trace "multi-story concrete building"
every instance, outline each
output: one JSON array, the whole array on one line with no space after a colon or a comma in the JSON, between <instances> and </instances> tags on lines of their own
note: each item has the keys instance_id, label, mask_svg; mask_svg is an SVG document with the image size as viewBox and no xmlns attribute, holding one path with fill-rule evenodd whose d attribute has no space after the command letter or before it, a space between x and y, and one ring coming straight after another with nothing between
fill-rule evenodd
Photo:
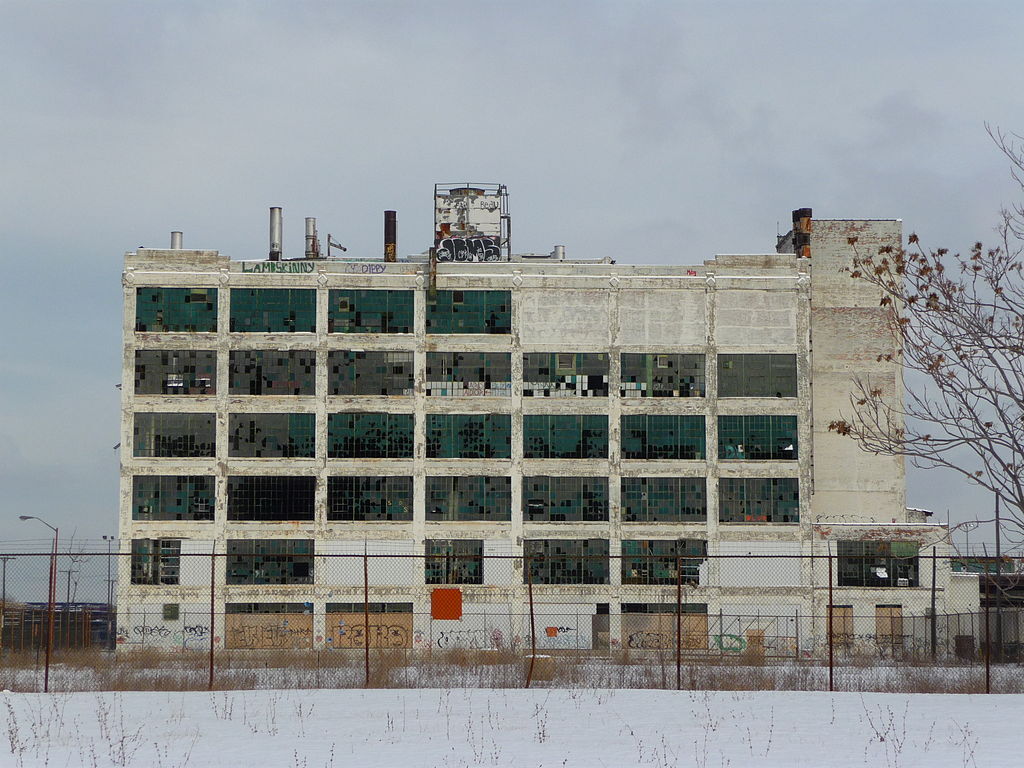
<instances>
[{"instance_id":1,"label":"multi-story concrete building","mask_svg":"<svg viewBox=\"0 0 1024 768\"><path fill-rule=\"evenodd\" d=\"M906 509L903 460L869 455L826 429L847 402L853 375L868 375L895 399L903 384L877 357L893 347L875 295L839 271L849 260L851 234L866 248L900 241L900 221L816 220L805 209L794 213L794 229L771 254L727 255L673 266L566 260L562 247L543 257L508 254L507 205L483 206L482 219L452 214L444 195L488 202L490 189L440 189L434 255L399 260L320 258L315 229L307 223L307 259L281 260L279 218L272 225L271 259L239 262L209 250L142 248L125 256L121 533L134 555L122 565L118 601L121 644L239 647L363 647L364 552L401 557L367 559L371 645L396 647L509 646L528 637L526 592L533 587L540 648L671 647L678 593L685 597L685 647L732 650L753 642L783 656L820 651L828 589L827 551L839 556L833 577L838 633L869 635L896 644L903 615L924 615L932 603L932 573L917 553L946 552L945 529ZM940 561L935 584L938 611L969 609L970 597Z\"/></svg>"}]
</instances>

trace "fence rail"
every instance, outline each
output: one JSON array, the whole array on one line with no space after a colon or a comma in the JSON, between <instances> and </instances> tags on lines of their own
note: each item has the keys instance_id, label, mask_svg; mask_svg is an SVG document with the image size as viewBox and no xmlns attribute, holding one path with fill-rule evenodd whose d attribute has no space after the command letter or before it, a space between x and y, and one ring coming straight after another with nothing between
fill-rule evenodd
<instances>
[{"instance_id":1,"label":"fence rail","mask_svg":"<svg viewBox=\"0 0 1024 768\"><path fill-rule=\"evenodd\" d=\"M185 552L158 541L124 552L1 554L5 568L0 615L0 686L16 690L122 687L506 686L561 685L687 688L701 687L884 690L1024 691L1021 647L1024 624L1024 562L1005 558L964 575L957 558L924 553L885 559L831 554L704 554L676 541L658 551L589 554L574 546L553 546L538 554L493 554L442 545L422 551L371 552L362 542L345 542L366 552L317 552L277 540L257 540L228 552Z\"/></svg>"}]
</instances>

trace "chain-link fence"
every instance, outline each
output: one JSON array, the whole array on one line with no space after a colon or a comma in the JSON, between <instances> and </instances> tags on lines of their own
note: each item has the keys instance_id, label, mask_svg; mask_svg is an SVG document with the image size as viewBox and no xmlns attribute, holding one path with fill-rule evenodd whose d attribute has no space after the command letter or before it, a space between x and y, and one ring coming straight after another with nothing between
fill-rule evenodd
<instances>
[{"instance_id":1,"label":"chain-link fence","mask_svg":"<svg viewBox=\"0 0 1024 768\"><path fill-rule=\"evenodd\" d=\"M432 542L422 551L371 552L364 542L347 542L348 552L315 553L301 542L258 540L235 542L217 554L180 551L180 543L145 540L120 553L4 554L0 686L14 690L155 689L302 687L500 687L539 686L999 692L1024 691L1021 651L1024 605L1024 561L961 559L923 553L878 559L878 555L713 555L687 548L684 541L609 555L571 541L539 548L526 541L522 555L486 553L464 541Z\"/></svg>"}]
</instances>

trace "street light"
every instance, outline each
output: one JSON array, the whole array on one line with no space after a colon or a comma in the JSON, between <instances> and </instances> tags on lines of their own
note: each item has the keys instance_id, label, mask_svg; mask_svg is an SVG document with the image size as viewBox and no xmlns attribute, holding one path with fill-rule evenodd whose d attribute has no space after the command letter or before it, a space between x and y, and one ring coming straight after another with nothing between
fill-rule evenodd
<instances>
[{"instance_id":1,"label":"street light","mask_svg":"<svg viewBox=\"0 0 1024 768\"><path fill-rule=\"evenodd\" d=\"M54 532L53 546L50 562L48 605L48 623L47 642L45 658L44 685L44 692L48 692L48 681L53 640L54 620L54 608L56 584L57 553L59 533L59 529L51 525L40 517L29 515L20 515L19 519L23 521L34 519L44 524Z\"/></svg>"}]
</instances>

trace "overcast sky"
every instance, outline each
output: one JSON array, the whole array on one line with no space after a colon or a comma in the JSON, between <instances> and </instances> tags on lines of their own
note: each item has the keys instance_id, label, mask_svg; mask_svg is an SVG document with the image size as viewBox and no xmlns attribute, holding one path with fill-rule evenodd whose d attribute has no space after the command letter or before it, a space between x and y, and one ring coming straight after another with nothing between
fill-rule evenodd
<instances>
[{"instance_id":1,"label":"overcast sky","mask_svg":"<svg viewBox=\"0 0 1024 768\"><path fill-rule=\"evenodd\" d=\"M623 263L694 263L719 253L770 252L795 207L811 206L819 218L900 218L927 243L963 250L977 239L991 240L999 206L1019 198L1004 162L984 132L984 122L1024 132L1020 34L1024 3L1009 2L480 2L61 2L0 0L0 250L4 281L0 421L0 541L19 548L49 537L40 524L17 522L17 514L39 514L82 540L116 532L122 252L141 246L166 247L171 229L183 230L185 247L214 248L240 259L266 256L267 206L285 206L285 252L300 253L303 216L312 216L353 254L380 255L382 209L398 210L400 253L419 252L431 243L432 185L440 181L500 182L509 185L516 251L545 251L564 243L569 257L612 257ZM908 503L969 518L990 508L989 499L954 477L910 471Z\"/></svg>"}]
</instances>

